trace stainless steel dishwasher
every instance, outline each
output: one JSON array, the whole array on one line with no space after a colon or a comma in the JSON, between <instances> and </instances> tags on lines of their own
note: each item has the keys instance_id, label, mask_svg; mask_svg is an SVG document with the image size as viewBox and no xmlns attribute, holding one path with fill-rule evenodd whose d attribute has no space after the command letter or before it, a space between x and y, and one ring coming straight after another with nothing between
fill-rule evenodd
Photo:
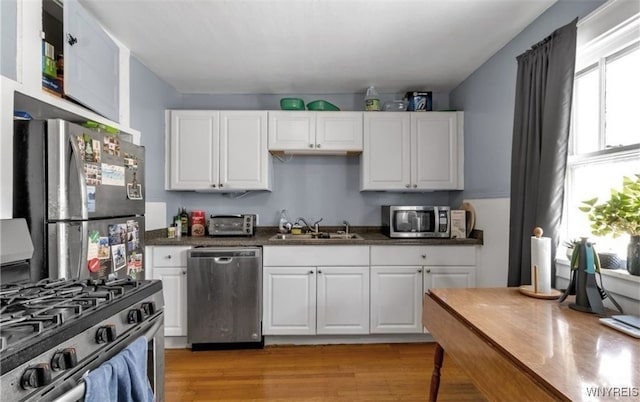
<instances>
[{"instance_id":1,"label":"stainless steel dishwasher","mask_svg":"<svg viewBox=\"0 0 640 402\"><path fill-rule=\"evenodd\" d=\"M263 347L262 327L262 259L261 248L235 248L196 248L188 251L187 272L187 306L188 310L187 339L192 345L192 349L242 347Z\"/></svg>"}]
</instances>

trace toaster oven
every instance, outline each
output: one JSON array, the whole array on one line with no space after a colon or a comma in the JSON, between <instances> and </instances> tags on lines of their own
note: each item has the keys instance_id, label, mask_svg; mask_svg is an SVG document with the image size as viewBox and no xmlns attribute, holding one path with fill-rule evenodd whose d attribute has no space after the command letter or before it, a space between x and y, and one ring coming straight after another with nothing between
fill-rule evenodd
<instances>
[{"instance_id":1,"label":"toaster oven","mask_svg":"<svg viewBox=\"0 0 640 402\"><path fill-rule=\"evenodd\" d=\"M208 224L208 232L210 236L252 236L255 234L256 224L256 215L252 214L239 214L235 215L211 215Z\"/></svg>"}]
</instances>

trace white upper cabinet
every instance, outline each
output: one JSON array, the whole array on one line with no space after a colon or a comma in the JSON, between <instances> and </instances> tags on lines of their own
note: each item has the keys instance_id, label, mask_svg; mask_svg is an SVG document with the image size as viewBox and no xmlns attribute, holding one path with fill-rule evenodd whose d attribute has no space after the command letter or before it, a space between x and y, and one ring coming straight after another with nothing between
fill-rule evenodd
<instances>
[{"instance_id":1,"label":"white upper cabinet","mask_svg":"<svg viewBox=\"0 0 640 402\"><path fill-rule=\"evenodd\" d=\"M120 56L118 47L97 22L76 0L64 0L64 86L66 95L93 110L114 121L119 121L119 70Z\"/></svg>"},{"instance_id":2,"label":"white upper cabinet","mask_svg":"<svg viewBox=\"0 0 640 402\"><path fill-rule=\"evenodd\" d=\"M327 151L348 151L358 152L363 150L363 112L316 112L316 149Z\"/></svg>"},{"instance_id":3,"label":"white upper cabinet","mask_svg":"<svg viewBox=\"0 0 640 402\"><path fill-rule=\"evenodd\" d=\"M410 137L410 114L405 112L365 112L364 117L364 147L361 159L361 190L405 190L409 189L411 168Z\"/></svg>"},{"instance_id":4,"label":"white upper cabinet","mask_svg":"<svg viewBox=\"0 0 640 402\"><path fill-rule=\"evenodd\" d=\"M411 133L412 187L420 189L463 189L462 136L462 130L458 126L463 124L462 113L454 112L426 112L422 113L411 113Z\"/></svg>"},{"instance_id":5,"label":"white upper cabinet","mask_svg":"<svg viewBox=\"0 0 640 402\"><path fill-rule=\"evenodd\" d=\"M270 111L269 116L269 151L283 151L299 153L311 153L315 154L345 152L360 152L363 146L362 127L362 112L340 112L286 111Z\"/></svg>"},{"instance_id":6,"label":"white upper cabinet","mask_svg":"<svg viewBox=\"0 0 640 402\"><path fill-rule=\"evenodd\" d=\"M293 111L290 112L284 111L282 112L269 112L268 140L269 146L269 150L311 150L315 149L315 112Z\"/></svg>"},{"instance_id":7,"label":"white upper cabinet","mask_svg":"<svg viewBox=\"0 0 640 402\"><path fill-rule=\"evenodd\" d=\"M129 51L118 43L105 31L94 17L76 0L66 0L62 2L47 0L19 1L17 46L17 79L22 85L18 90L32 97L61 109L98 121L104 118L108 120L105 124L115 126L120 123L126 127L129 122L129 90L128 86L129 74ZM53 47L52 59L64 55L64 72L63 81L64 95L78 102L83 107L43 90L43 40ZM31 108L35 116L46 117L47 113ZM92 114L97 114L101 118L95 118Z\"/></svg>"},{"instance_id":8,"label":"white upper cabinet","mask_svg":"<svg viewBox=\"0 0 640 402\"><path fill-rule=\"evenodd\" d=\"M402 191L423 191L463 189L463 112L395 112L389 113L369 112L364 114L364 147L361 162L361 190Z\"/></svg>"},{"instance_id":9,"label":"white upper cabinet","mask_svg":"<svg viewBox=\"0 0 640 402\"><path fill-rule=\"evenodd\" d=\"M167 190L191 190L228 192L254 190L269 190L269 178L270 156L267 150L267 112L257 111L219 111L197 110L174 110L169 112L167 117L168 139Z\"/></svg>"},{"instance_id":10,"label":"white upper cabinet","mask_svg":"<svg viewBox=\"0 0 640 402\"><path fill-rule=\"evenodd\" d=\"M269 164L270 158L267 147L267 112L257 111L220 111L220 190L231 189L258 190L269 190Z\"/></svg>"},{"instance_id":11,"label":"white upper cabinet","mask_svg":"<svg viewBox=\"0 0 640 402\"><path fill-rule=\"evenodd\" d=\"M169 189L174 190L216 189L219 183L219 113L210 111L186 110L170 111L170 126L168 148L170 154L168 166Z\"/></svg>"}]
</instances>

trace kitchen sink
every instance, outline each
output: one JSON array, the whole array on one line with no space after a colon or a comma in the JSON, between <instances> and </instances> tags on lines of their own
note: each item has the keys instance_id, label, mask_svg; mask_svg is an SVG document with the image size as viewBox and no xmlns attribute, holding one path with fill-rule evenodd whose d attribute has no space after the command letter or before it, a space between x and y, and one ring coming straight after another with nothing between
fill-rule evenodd
<instances>
[{"instance_id":1,"label":"kitchen sink","mask_svg":"<svg viewBox=\"0 0 640 402\"><path fill-rule=\"evenodd\" d=\"M351 233L333 233L321 232L319 233L311 233L295 235L293 234L277 234L269 238L269 240L303 241L316 241L321 242L335 240L364 240L359 234Z\"/></svg>"}]
</instances>

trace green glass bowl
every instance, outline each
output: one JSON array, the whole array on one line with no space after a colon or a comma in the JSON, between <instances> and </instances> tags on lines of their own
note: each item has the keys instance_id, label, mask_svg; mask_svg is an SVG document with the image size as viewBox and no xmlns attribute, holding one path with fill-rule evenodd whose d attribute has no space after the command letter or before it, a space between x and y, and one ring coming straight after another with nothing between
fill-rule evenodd
<instances>
[{"instance_id":1,"label":"green glass bowl","mask_svg":"<svg viewBox=\"0 0 640 402\"><path fill-rule=\"evenodd\" d=\"M305 110L304 100L297 98L282 98L280 101L280 105L282 110Z\"/></svg>"},{"instance_id":2,"label":"green glass bowl","mask_svg":"<svg viewBox=\"0 0 640 402\"><path fill-rule=\"evenodd\" d=\"M311 102L307 104L307 109L313 111L339 111L340 109L336 106L332 104L329 102L322 100L317 100Z\"/></svg>"}]
</instances>

